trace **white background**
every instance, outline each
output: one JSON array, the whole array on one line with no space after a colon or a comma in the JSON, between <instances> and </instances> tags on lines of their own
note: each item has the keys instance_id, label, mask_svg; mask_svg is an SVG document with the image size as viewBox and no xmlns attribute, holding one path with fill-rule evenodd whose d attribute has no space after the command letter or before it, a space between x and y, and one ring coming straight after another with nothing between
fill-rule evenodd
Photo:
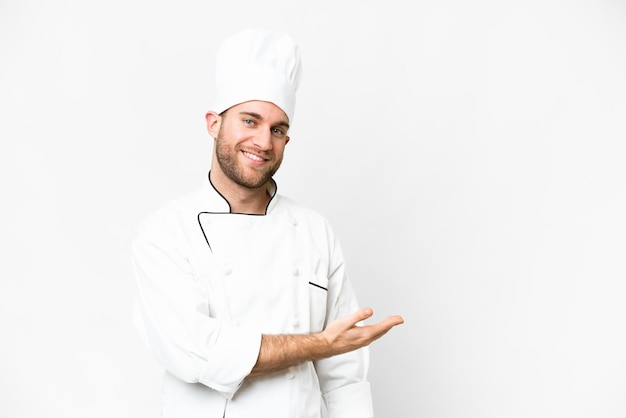
<instances>
[{"instance_id":1,"label":"white background","mask_svg":"<svg viewBox=\"0 0 626 418\"><path fill-rule=\"evenodd\" d=\"M304 72L292 134L278 179L279 191L317 209L331 220L341 240L361 303L375 308L375 319L401 313L407 322L372 345L371 379L377 416L401 418L626 417L626 4L622 1L353 1L86 1L0 0L0 128L1 144L0 417L158 418L161 368L142 347L130 321L134 288L128 248L140 219L163 202L198 187L208 169L212 147L202 119L212 100L214 55L220 40L246 27L287 31L301 44Z\"/></svg>"}]
</instances>

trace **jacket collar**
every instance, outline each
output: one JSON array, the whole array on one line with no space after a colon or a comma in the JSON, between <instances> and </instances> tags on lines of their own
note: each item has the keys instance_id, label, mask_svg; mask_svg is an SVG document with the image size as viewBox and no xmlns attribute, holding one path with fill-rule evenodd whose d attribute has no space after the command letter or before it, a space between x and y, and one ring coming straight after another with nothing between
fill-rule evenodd
<instances>
[{"instance_id":1,"label":"jacket collar","mask_svg":"<svg viewBox=\"0 0 626 418\"><path fill-rule=\"evenodd\" d=\"M230 205L226 198L220 193L210 180L210 170L207 175L206 180L202 187L203 200L206 207L205 211L211 213L232 213ZM271 197L264 214L267 215L275 205L277 199L274 198L277 196L277 184L274 179L270 179L270 190Z\"/></svg>"}]
</instances>

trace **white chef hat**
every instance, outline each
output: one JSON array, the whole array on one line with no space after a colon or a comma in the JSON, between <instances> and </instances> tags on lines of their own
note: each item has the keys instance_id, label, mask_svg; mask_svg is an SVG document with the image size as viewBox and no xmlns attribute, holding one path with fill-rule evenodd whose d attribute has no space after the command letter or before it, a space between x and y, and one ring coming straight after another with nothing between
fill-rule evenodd
<instances>
[{"instance_id":1,"label":"white chef hat","mask_svg":"<svg viewBox=\"0 0 626 418\"><path fill-rule=\"evenodd\" d=\"M232 36L224 41L218 50L216 66L216 94L212 110L219 114L237 104L253 100L267 101L273 103L282 109L291 122L295 108L295 95L299 80L301 63L298 46L288 35L279 32L247 29Z\"/></svg>"}]
</instances>

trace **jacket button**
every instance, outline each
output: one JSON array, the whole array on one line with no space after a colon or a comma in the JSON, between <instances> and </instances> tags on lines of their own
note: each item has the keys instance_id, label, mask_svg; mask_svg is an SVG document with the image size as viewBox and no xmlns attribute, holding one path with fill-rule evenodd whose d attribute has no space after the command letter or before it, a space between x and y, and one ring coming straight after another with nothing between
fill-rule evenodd
<instances>
[{"instance_id":1,"label":"jacket button","mask_svg":"<svg viewBox=\"0 0 626 418\"><path fill-rule=\"evenodd\" d=\"M299 270L298 268L294 268L293 273L294 276L298 276L299 274Z\"/></svg>"},{"instance_id":2,"label":"jacket button","mask_svg":"<svg viewBox=\"0 0 626 418\"><path fill-rule=\"evenodd\" d=\"M292 222L293 226L297 226L298 222L297 219L293 218L295 219L292 219Z\"/></svg>"},{"instance_id":3,"label":"jacket button","mask_svg":"<svg viewBox=\"0 0 626 418\"><path fill-rule=\"evenodd\" d=\"M232 269L228 267L227 267L223 269L223 273L225 276L229 276L232 272Z\"/></svg>"},{"instance_id":4,"label":"jacket button","mask_svg":"<svg viewBox=\"0 0 626 418\"><path fill-rule=\"evenodd\" d=\"M286 378L292 380L290 379L294 379L295 376L294 373L290 372L286 373L285 376Z\"/></svg>"}]
</instances>

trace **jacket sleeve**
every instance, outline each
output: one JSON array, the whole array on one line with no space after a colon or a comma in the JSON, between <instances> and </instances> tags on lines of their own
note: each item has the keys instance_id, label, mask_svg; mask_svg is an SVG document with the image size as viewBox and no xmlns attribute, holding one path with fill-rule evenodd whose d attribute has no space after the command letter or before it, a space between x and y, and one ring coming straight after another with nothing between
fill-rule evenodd
<instances>
[{"instance_id":1,"label":"jacket sleeve","mask_svg":"<svg viewBox=\"0 0 626 418\"><path fill-rule=\"evenodd\" d=\"M315 365L319 380L324 402L330 418L373 418L373 410L370 386L367 377L369 362L369 351L368 346L360 349L340 355L316 361ZM327 317L326 324L338 318L354 313L359 308L355 294L346 273L342 252L338 242L331 238L331 262L329 271Z\"/></svg>"},{"instance_id":2,"label":"jacket sleeve","mask_svg":"<svg viewBox=\"0 0 626 418\"><path fill-rule=\"evenodd\" d=\"M260 348L261 336L259 332L238 327L210 316L209 291L206 280L193 270L189 261L189 244L185 239L184 227L180 226L169 217L160 217L153 215L140 227L138 235L132 245L132 257L138 289L135 310L135 324L149 349L168 372L187 383L201 383L219 392L227 399L232 398L256 362Z\"/></svg>"}]
</instances>

